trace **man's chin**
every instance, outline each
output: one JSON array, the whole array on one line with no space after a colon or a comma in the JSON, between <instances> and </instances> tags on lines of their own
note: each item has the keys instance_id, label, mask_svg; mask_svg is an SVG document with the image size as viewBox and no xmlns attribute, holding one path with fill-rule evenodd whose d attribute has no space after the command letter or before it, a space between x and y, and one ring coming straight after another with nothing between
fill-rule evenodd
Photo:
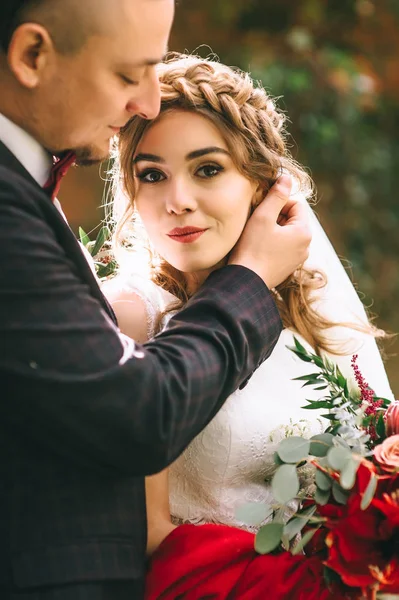
<instances>
[{"instance_id":1,"label":"man's chin","mask_svg":"<svg viewBox=\"0 0 399 600\"><path fill-rule=\"evenodd\" d=\"M103 149L93 146L87 146L74 149L76 156L76 164L80 166L88 166L98 164L108 159L110 152L110 145L107 150Z\"/></svg>"}]
</instances>

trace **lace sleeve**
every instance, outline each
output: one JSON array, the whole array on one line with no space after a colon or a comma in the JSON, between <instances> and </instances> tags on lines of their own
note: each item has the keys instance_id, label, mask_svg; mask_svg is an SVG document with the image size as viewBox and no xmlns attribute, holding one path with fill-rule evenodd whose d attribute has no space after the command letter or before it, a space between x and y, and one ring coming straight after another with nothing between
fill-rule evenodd
<instances>
[{"instance_id":1,"label":"lace sleeve","mask_svg":"<svg viewBox=\"0 0 399 600\"><path fill-rule=\"evenodd\" d=\"M117 297L121 299L116 301L128 302L129 295L134 294L142 300L145 306L146 318L146 327L147 339L153 338L155 334L155 329L158 315L165 309L166 304L166 300L162 290L155 285L149 278L138 274L130 274L126 276L120 275L105 283L102 288L104 293L114 305L113 298Z\"/></svg>"}]
</instances>

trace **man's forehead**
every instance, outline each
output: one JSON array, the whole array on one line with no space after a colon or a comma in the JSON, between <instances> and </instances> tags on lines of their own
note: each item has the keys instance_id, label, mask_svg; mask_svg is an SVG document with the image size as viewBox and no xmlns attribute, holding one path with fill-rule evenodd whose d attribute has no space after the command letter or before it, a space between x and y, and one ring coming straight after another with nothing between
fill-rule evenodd
<instances>
[{"instance_id":1,"label":"man's forehead","mask_svg":"<svg viewBox=\"0 0 399 600\"><path fill-rule=\"evenodd\" d=\"M167 53L167 50L164 54L157 57L144 57L140 59L133 59L129 61L125 60L122 62L118 62L117 67L121 69L138 68L148 66L153 66L158 64L163 61Z\"/></svg>"}]
</instances>

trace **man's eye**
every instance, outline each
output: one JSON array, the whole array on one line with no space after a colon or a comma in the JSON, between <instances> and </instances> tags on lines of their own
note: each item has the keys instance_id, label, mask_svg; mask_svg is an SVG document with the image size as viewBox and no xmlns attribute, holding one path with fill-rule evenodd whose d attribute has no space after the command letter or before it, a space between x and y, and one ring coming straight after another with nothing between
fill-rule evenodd
<instances>
[{"instance_id":1,"label":"man's eye","mask_svg":"<svg viewBox=\"0 0 399 600\"><path fill-rule=\"evenodd\" d=\"M203 178L211 178L217 176L223 169L222 167L214 165L204 165L197 170L197 175L198 175Z\"/></svg>"},{"instance_id":2,"label":"man's eye","mask_svg":"<svg viewBox=\"0 0 399 600\"><path fill-rule=\"evenodd\" d=\"M154 170L146 170L141 173L137 174L138 179L142 182L145 183L149 183L151 184L158 183L166 178L165 177L160 171Z\"/></svg>"},{"instance_id":3,"label":"man's eye","mask_svg":"<svg viewBox=\"0 0 399 600\"><path fill-rule=\"evenodd\" d=\"M119 75L121 79L125 84L130 85L138 85L138 82L123 74L121 74Z\"/></svg>"}]
</instances>

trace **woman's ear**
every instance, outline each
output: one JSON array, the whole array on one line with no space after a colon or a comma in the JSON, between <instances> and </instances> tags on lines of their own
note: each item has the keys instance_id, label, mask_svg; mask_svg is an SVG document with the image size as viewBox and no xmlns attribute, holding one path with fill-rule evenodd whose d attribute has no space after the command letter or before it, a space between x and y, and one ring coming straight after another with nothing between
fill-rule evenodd
<instances>
[{"instance_id":1,"label":"woman's ear","mask_svg":"<svg viewBox=\"0 0 399 600\"><path fill-rule=\"evenodd\" d=\"M263 187L260 183L259 183L256 188L252 198L251 207L253 211L260 203L263 199L265 195L265 191Z\"/></svg>"}]
</instances>

